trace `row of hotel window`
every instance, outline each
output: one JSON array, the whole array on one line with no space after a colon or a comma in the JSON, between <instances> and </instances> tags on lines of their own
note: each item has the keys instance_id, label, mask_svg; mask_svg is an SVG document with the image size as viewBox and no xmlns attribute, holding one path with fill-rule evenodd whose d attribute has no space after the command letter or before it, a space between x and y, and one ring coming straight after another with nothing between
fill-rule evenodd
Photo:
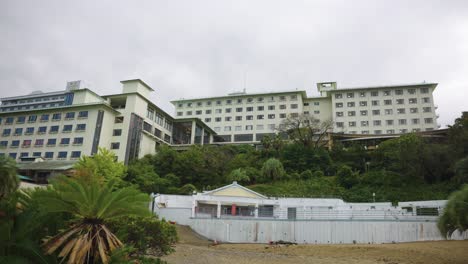
<instances>
[{"instance_id":1,"label":"row of hotel window","mask_svg":"<svg viewBox=\"0 0 468 264\"><path fill-rule=\"evenodd\" d=\"M5 107L1 107L1 110L2 112L20 110L41 109L52 107L59 107L64 106L64 103L63 102L59 103L55 103L43 104L38 104L21 106Z\"/></svg>"},{"instance_id":2,"label":"row of hotel window","mask_svg":"<svg viewBox=\"0 0 468 264\"><path fill-rule=\"evenodd\" d=\"M253 130L254 126L252 125L244 125L246 126L234 126L234 131L242 131L242 128L244 127L245 132L246 131L250 131ZM276 126L275 124L268 124L266 127L270 130L275 130ZM222 131L233 131L232 128L232 126L224 126L224 130ZM264 130L265 126L263 125L256 125L256 130ZM216 132L220 132L221 131L221 127L215 127L212 129Z\"/></svg>"},{"instance_id":3,"label":"row of hotel window","mask_svg":"<svg viewBox=\"0 0 468 264\"><path fill-rule=\"evenodd\" d=\"M396 131L397 130L391 129L387 129L389 130L385 130L385 134L394 134L398 131L399 134L404 134L409 132L409 130L407 129L400 129ZM374 129L373 134L384 134L384 131L380 130L375 130ZM360 131L360 134L370 134L370 131L368 130L364 130ZM410 131L412 132L421 132L421 129L417 128L415 128ZM358 134L358 131L349 131L348 134ZM434 129L432 128L426 128L425 131L431 131Z\"/></svg>"},{"instance_id":4,"label":"row of hotel window","mask_svg":"<svg viewBox=\"0 0 468 264\"><path fill-rule=\"evenodd\" d=\"M16 124L21 124L26 122L30 123L34 123L38 120L38 115L29 115L28 117L24 116L20 116L16 117ZM41 122L45 122L49 121L51 115L49 114L43 114L39 116L39 121ZM69 112L65 113L65 120L73 120L75 117L75 112ZM60 121L62 118L62 113L56 113L52 114L52 121ZM88 111L82 111L78 112L78 118L83 119L88 117ZM10 125L14 123L15 118L13 117L6 117L5 120L5 125ZM0 124L2 124L2 118L0 118Z\"/></svg>"},{"instance_id":5,"label":"row of hotel window","mask_svg":"<svg viewBox=\"0 0 468 264\"><path fill-rule=\"evenodd\" d=\"M265 106L257 106L257 111L263 111L265 110ZM254 111L254 107L246 107L246 112L250 112ZM290 107L292 109L298 109L298 104L291 104ZM223 110L226 113L230 113L232 112L232 108L227 108ZM215 114L221 114L223 109L215 109ZM287 105L281 105L278 107L282 110L287 109ZM243 109L244 108L240 107L235 109L237 113L238 112L243 112ZM269 107L268 105L268 110L275 110L275 106L274 105L270 105ZM205 110L205 114L212 114L212 109L207 109L209 110ZM197 110L196 112L195 110L195 115L200 115L202 114L202 110ZM192 115L193 111L186 111L186 115ZM182 116L184 112L177 112L177 116Z\"/></svg>"},{"instance_id":6,"label":"row of hotel window","mask_svg":"<svg viewBox=\"0 0 468 264\"><path fill-rule=\"evenodd\" d=\"M51 101L62 100L66 97L64 96L55 96L51 97L43 97L31 99L17 100L12 100L3 102L2 105L12 105L28 103L41 102Z\"/></svg>"},{"instance_id":7,"label":"row of hotel window","mask_svg":"<svg viewBox=\"0 0 468 264\"><path fill-rule=\"evenodd\" d=\"M195 102L197 103L190 102L186 103L187 108L188 107L192 107L194 105L199 106L197 107L203 106L203 103L207 106L211 106L212 105L212 101L205 101L207 102ZM242 104L244 101L244 99L240 98L233 100L232 99L228 99L224 101L225 104L230 105L234 102L238 104ZM267 98L263 97L257 97L256 100L258 102L263 102L266 100L270 102L274 102L275 100L275 96L268 96ZM298 99L297 95L291 95L289 96L290 100L294 101ZM284 96L278 96L279 101L286 101L288 97ZM248 103L253 103L255 100L251 97L246 99L247 104ZM223 100L216 100L215 103L217 105L221 105L223 104ZM178 103L178 107L184 107L183 103Z\"/></svg>"},{"instance_id":8,"label":"row of hotel window","mask_svg":"<svg viewBox=\"0 0 468 264\"><path fill-rule=\"evenodd\" d=\"M37 139L33 142L35 147L43 147L45 142L47 147L53 147L57 145L57 139L55 138L51 138L46 140L44 139ZM84 141L84 137L74 137L73 140L72 144L75 145L82 145ZM59 142L60 147L61 146L68 146L70 143L71 139L69 138L61 138ZM29 139L25 140L24 139L20 147L27 147L31 147L33 141ZM12 140L10 146L10 148L15 148L20 146L20 140ZM4 148L8 147L8 141L0 141L0 148Z\"/></svg>"},{"instance_id":9,"label":"row of hotel window","mask_svg":"<svg viewBox=\"0 0 468 264\"><path fill-rule=\"evenodd\" d=\"M167 119L165 119L163 114L151 108L148 108L146 117L154 121L161 126L170 131L172 131L173 125L173 123L166 118Z\"/></svg>"},{"instance_id":10,"label":"row of hotel window","mask_svg":"<svg viewBox=\"0 0 468 264\"><path fill-rule=\"evenodd\" d=\"M417 98L409 98L408 101L409 104L417 104L418 101ZM394 102L390 99L385 99L387 100L383 100L385 106L386 105L392 105L393 103ZM397 105L401 105L405 104L405 103L404 99L397 99L395 100ZM372 100L371 103L372 106L379 106L380 104L380 100ZM360 101L358 106L366 106L368 105L368 101ZM354 107L356 106L356 102L347 102L347 107ZM343 102L337 102L336 104L335 102L335 107L340 108L344 106ZM426 98L422 98L422 102L425 103L430 103L430 98L428 97L424 97Z\"/></svg>"},{"instance_id":11,"label":"row of hotel window","mask_svg":"<svg viewBox=\"0 0 468 264\"><path fill-rule=\"evenodd\" d=\"M235 116L235 118L228 116L229 117L224 117L224 121L228 122L233 121L241 121L243 120L243 116ZM266 117L269 119L275 119L277 115L273 114L268 114ZM256 118L258 120L265 120L265 116L266 115L257 115ZM254 116L252 115L249 115L245 116L246 120L254 120ZM280 115L279 113L279 118L284 118L288 117L286 113L281 113ZM220 122L222 121L222 117L215 117L214 120L216 122ZM212 118L206 118L203 120L207 123L212 122ZM298 113L290 113L291 118L292 117L298 117ZM317 111L314 111L315 114L319 114L321 112ZM304 114L308 114L307 110Z\"/></svg>"},{"instance_id":12,"label":"row of hotel window","mask_svg":"<svg viewBox=\"0 0 468 264\"><path fill-rule=\"evenodd\" d=\"M5 136L10 136L13 131L13 136L22 136L24 130L24 135L30 135L34 134L35 127L29 127L25 128L16 128L13 130L9 128L7 128L3 129L2 136L7 137ZM64 133L71 133L73 130L73 125L69 124L71 125L64 125L62 129L63 134ZM84 132L86 129L86 124L77 124L75 130L77 132ZM49 130L49 134L54 134L59 132L59 127L58 125L56 126L50 126ZM43 134L47 133L47 126L42 126L37 128L37 134Z\"/></svg>"},{"instance_id":13,"label":"row of hotel window","mask_svg":"<svg viewBox=\"0 0 468 264\"><path fill-rule=\"evenodd\" d=\"M54 152L44 152L44 154L41 153L43 152L33 152L31 157L42 157L45 159L53 159L54 157ZM57 152L57 154L56 158L59 159L67 159L68 157L68 152L64 151L59 151L61 152ZM70 154L70 158L72 159L76 159L80 158L81 154L81 151L71 151ZM19 156L21 158L26 157L30 157L28 152L21 152ZM8 153L9 157L16 159L18 158L18 153ZM0 153L0 155L5 155L4 153Z\"/></svg>"},{"instance_id":14,"label":"row of hotel window","mask_svg":"<svg viewBox=\"0 0 468 264\"><path fill-rule=\"evenodd\" d=\"M155 127L153 132L153 128L150 123L144 122L143 125L143 130L161 139L162 139L167 142L170 143L171 139L171 136L167 134L161 133L163 132ZM172 126L171 129L172 131Z\"/></svg>"},{"instance_id":15,"label":"row of hotel window","mask_svg":"<svg viewBox=\"0 0 468 264\"><path fill-rule=\"evenodd\" d=\"M406 125L408 124L408 120L406 119L397 119L398 125ZM410 119L411 124L414 125L420 124L420 119L416 118L414 119ZM380 120L373 120L372 122L373 126L380 126L382 125L382 121ZM433 124L433 119L431 118L424 118L424 123L427 124ZM395 124L394 120L385 120L385 124L388 126L394 125ZM349 127L354 127L358 124L357 123L356 121L349 121L348 124ZM340 128L344 127L345 122L336 122L336 127ZM369 121L360 121L360 125L363 126L369 126Z\"/></svg>"},{"instance_id":16,"label":"row of hotel window","mask_svg":"<svg viewBox=\"0 0 468 264\"><path fill-rule=\"evenodd\" d=\"M354 98L356 93L354 92L348 92L346 93L335 93L335 95L334 95L336 99L342 99L344 95L348 98ZM392 94L392 90L385 90L381 92L383 96L391 96ZM404 90L402 89L398 89L394 91L395 95L404 95ZM420 88L420 93L423 94L428 94L429 92L429 88ZM372 97L376 97L380 95L380 91L371 91L370 94ZM412 89L407 89L407 93L410 94L416 94L416 89L414 88L410 88ZM358 92L359 97L365 97L367 96L367 92Z\"/></svg>"},{"instance_id":17,"label":"row of hotel window","mask_svg":"<svg viewBox=\"0 0 468 264\"><path fill-rule=\"evenodd\" d=\"M406 114L406 109L404 108L399 108L395 110L397 114ZM432 112L432 108L430 107L422 107L423 113L430 113ZM393 109L385 109L384 111L385 115L391 115L394 113ZM415 114L419 112L418 108L410 108L408 113ZM359 112L361 116L367 116L368 114L368 110L361 110ZM356 111L347 111L347 116L356 116ZM378 110L372 110L372 115L380 115L382 111ZM344 116L344 112L338 111L340 112L336 112L336 117L340 117Z\"/></svg>"}]
</instances>

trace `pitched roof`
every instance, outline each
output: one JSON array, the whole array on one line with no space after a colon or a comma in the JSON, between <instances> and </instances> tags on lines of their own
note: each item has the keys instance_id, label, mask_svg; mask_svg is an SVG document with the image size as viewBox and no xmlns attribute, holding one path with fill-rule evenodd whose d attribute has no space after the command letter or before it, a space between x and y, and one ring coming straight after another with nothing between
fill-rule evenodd
<instances>
[{"instance_id":1,"label":"pitched roof","mask_svg":"<svg viewBox=\"0 0 468 264\"><path fill-rule=\"evenodd\" d=\"M242 195L242 193L246 193L251 198L267 199L267 197L261 194L251 190L241 185L239 185L235 180L233 183L216 189L211 191L205 192L204 191L203 195L234 196L239 196L244 197L247 195Z\"/></svg>"}]
</instances>

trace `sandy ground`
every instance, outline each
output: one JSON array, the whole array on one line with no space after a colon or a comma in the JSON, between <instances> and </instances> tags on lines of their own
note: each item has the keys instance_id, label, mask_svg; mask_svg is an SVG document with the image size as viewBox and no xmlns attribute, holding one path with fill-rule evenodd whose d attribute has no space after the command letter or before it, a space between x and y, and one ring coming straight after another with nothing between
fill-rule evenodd
<instances>
[{"instance_id":1,"label":"sandy ground","mask_svg":"<svg viewBox=\"0 0 468 264\"><path fill-rule=\"evenodd\" d=\"M360 263L364 264L371 263L397 264L435 263L468 264L468 241L453 241L423 242L392 244L364 245L308 245L272 246L261 244L224 244L213 246L212 243L195 234L188 227L178 227L180 241L176 246L176 252L162 258L171 264L216 264L220 263L233 264L251 263L258 264L295 263L299 264L304 263L324 264L341 263Z\"/></svg>"}]
</instances>

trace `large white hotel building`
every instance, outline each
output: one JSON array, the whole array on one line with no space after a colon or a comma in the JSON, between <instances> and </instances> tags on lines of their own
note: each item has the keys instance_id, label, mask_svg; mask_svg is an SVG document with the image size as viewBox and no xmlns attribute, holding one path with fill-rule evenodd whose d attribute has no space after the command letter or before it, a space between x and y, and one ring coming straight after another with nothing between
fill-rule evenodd
<instances>
[{"instance_id":1,"label":"large white hotel building","mask_svg":"<svg viewBox=\"0 0 468 264\"><path fill-rule=\"evenodd\" d=\"M0 155L7 155L18 160L30 157L40 157L46 161L73 161L84 155L94 155L100 146L113 150L120 161L127 163L131 160L155 152L157 145L185 146L196 144L258 143L263 136L276 133L282 121L289 116L312 115L322 121L330 120L334 123L333 132L355 134L399 134L438 129L433 93L437 83L349 88L338 88L335 82L320 83L316 85L321 96L308 98L306 91L297 90L269 93L237 93L216 97L176 100L171 102L175 105L175 118L161 109L149 100L149 95L154 90L140 79L122 81L122 93L101 96L83 86L81 82L69 82L65 90L57 92L36 92L26 95L2 98L0 108Z\"/></svg>"},{"instance_id":2,"label":"large white hotel building","mask_svg":"<svg viewBox=\"0 0 468 264\"><path fill-rule=\"evenodd\" d=\"M299 90L270 93L261 93L249 94L244 92L230 94L226 96L175 100L171 102L175 105L176 118L183 118L196 117L201 119L218 134L215 138L215 142L232 142L236 143L260 141L263 136L276 133L282 121L289 116L310 115L322 121L331 120L334 124L333 132L338 133L361 134L400 134L433 130L438 128L433 96L433 92L437 85L436 83L426 83L403 85L358 87L354 88L338 88L336 82L317 83L317 88L321 96L316 97L308 97L306 91Z\"/></svg>"}]
</instances>

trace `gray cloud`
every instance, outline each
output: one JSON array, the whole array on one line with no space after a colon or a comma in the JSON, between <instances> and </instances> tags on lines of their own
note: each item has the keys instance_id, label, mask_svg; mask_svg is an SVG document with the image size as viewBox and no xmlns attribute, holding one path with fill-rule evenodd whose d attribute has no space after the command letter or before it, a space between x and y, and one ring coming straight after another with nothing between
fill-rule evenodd
<instances>
[{"instance_id":1,"label":"gray cloud","mask_svg":"<svg viewBox=\"0 0 468 264\"><path fill-rule=\"evenodd\" d=\"M167 101L180 98L221 95L243 88L245 72L247 77L247 91L254 92L305 88L309 95L316 95L315 82L334 80L342 87L378 84L409 83L431 81L440 83L434 95L442 125L451 124L462 110L467 110L468 82L468 2L463 1L150 1L6 1L0 2L0 92L2 97L28 93L34 90L50 91L63 89L67 80L83 79L91 84L91 88L101 94L120 92L120 79L141 78L155 88L154 100L170 113L174 110Z\"/></svg>"}]
</instances>

